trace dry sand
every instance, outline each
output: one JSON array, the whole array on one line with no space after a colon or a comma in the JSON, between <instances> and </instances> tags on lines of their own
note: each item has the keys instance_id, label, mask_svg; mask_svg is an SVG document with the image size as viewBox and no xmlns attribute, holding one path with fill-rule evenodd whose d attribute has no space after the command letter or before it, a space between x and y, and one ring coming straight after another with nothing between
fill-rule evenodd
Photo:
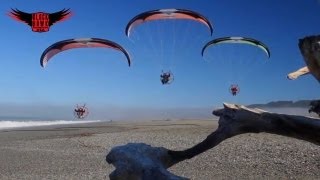
<instances>
[{"instance_id":1,"label":"dry sand","mask_svg":"<svg viewBox=\"0 0 320 180\"><path fill-rule=\"evenodd\" d=\"M17 130L0 130L0 179L74 179L109 179L108 174L115 170L113 166L106 163L105 157L112 147L126 144L130 142L141 142L156 146L179 150L190 147L201 141L217 127L217 121L211 120L182 120L180 121L159 121L127 123L111 122L46 127L28 128ZM223 142L216 147L194 158L182 162L170 168L170 171L177 175L199 180L216 179L320 179L320 147L304 141L270 134L260 133L262 134L246 134L234 137Z\"/></svg>"}]
</instances>

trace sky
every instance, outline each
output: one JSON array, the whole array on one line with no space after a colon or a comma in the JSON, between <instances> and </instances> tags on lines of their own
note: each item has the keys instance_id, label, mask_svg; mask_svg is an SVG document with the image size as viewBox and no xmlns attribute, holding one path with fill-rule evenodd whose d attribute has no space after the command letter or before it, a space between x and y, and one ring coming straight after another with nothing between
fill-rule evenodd
<instances>
[{"instance_id":1,"label":"sky","mask_svg":"<svg viewBox=\"0 0 320 180\"><path fill-rule=\"evenodd\" d=\"M286 74L305 66L298 45L298 40L309 35L317 35L320 30L319 18L320 14L320 3L316 0L271 0L265 1L239 0L228 0L224 1L212 0L183 1L179 0L132 0L88 1L80 0L66 1L6 0L0 4L1 17L0 15L2 42L0 57L0 81L1 85L0 92L0 116L16 116L54 118L71 118L75 104L86 103L90 109L90 118L117 118L128 119L133 116L138 118L153 113L157 116L161 114L176 114L173 112L187 112L186 116L196 115L200 112L211 114L212 108L221 106L223 101L242 104L263 103L279 100L317 99L319 95L319 84L310 74L293 81L286 79ZM213 25L213 33L211 37L207 27L199 23L187 21L171 21L140 24L135 28L130 39L125 36L125 28L130 19L141 13L151 9L176 8L193 10L208 18ZM46 48L57 41L73 38L86 38L88 37L104 38L118 43L128 51L132 58L132 66L128 67L125 57L121 52L110 49L76 49L63 52L54 56L45 69L40 67L40 56ZM39 33L32 32L30 27L7 16L11 8L17 8L22 11L31 13L40 11L52 13L69 7L73 14L72 18L52 25L49 32ZM271 58L267 59L264 54L255 49L230 48L238 52L229 51L228 47L208 48L206 56L208 62L201 55L201 49L207 41L224 36L241 36L255 38L268 46L271 52ZM174 75L174 82L166 86L161 85L159 77L162 69L171 70ZM239 84L241 90L237 96L233 97L228 90L231 83ZM234 58L240 61L226 61Z\"/></svg>"}]
</instances>

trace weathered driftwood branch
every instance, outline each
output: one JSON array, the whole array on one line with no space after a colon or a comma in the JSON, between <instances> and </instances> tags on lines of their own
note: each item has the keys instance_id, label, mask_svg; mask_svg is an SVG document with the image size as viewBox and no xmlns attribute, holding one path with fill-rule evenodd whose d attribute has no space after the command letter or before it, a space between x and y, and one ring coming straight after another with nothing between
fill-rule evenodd
<instances>
[{"instance_id":1,"label":"weathered driftwood branch","mask_svg":"<svg viewBox=\"0 0 320 180\"><path fill-rule=\"evenodd\" d=\"M299 69L294 72L288 74L287 77L288 79L293 80L294 80L301 76L309 74L310 72L307 66L306 66L304 67L303 67Z\"/></svg>"},{"instance_id":2,"label":"weathered driftwood branch","mask_svg":"<svg viewBox=\"0 0 320 180\"><path fill-rule=\"evenodd\" d=\"M318 114L319 118L320 116L320 100L314 100L310 102L310 106L309 113L313 112L317 114Z\"/></svg>"},{"instance_id":3,"label":"weathered driftwood branch","mask_svg":"<svg viewBox=\"0 0 320 180\"><path fill-rule=\"evenodd\" d=\"M256 133L263 132L281 135L308 141L320 145L320 119L308 117L273 113L268 112L258 109L252 109L244 106L224 103L224 108L215 110L214 109L213 114L220 117L218 129L211 134L203 141L191 148L181 151L168 150L160 147L156 148L142 144L130 144L123 146L113 148L107 156L107 162L115 165L116 169L110 176L110 179L125 179L129 177L135 177L132 179L174 179L181 178L174 175L167 171L167 168L183 160L192 158L216 146L223 141L234 136L245 133Z\"/></svg>"},{"instance_id":4,"label":"weathered driftwood branch","mask_svg":"<svg viewBox=\"0 0 320 180\"><path fill-rule=\"evenodd\" d=\"M320 82L320 35L316 36L309 36L299 40L299 45L300 51L304 58L304 60L307 66L289 74L288 75L287 77L292 80L296 79L300 76L310 73Z\"/></svg>"},{"instance_id":5,"label":"weathered driftwood branch","mask_svg":"<svg viewBox=\"0 0 320 180\"><path fill-rule=\"evenodd\" d=\"M167 154L167 149L160 147L152 147L148 145L141 143L130 143L123 146L114 147L109 153L106 158L106 160L109 164L111 163L117 168L109 176L110 180L150 180L148 179L157 180L186 180L187 178L180 177L170 173L167 169L172 158Z\"/></svg>"},{"instance_id":6,"label":"weathered driftwood branch","mask_svg":"<svg viewBox=\"0 0 320 180\"><path fill-rule=\"evenodd\" d=\"M187 159L189 159L209 149L214 147L224 140L233 136L245 133L256 133L263 132L281 135L304 140L320 145L320 119L308 117L282 114L271 113L258 109L251 109L244 106L224 103L224 109L213 110L213 114L220 117L219 122L219 126L217 130L211 134L202 142L189 149L182 151L167 151L172 157L174 161L172 162L178 162Z\"/></svg>"},{"instance_id":7,"label":"weathered driftwood branch","mask_svg":"<svg viewBox=\"0 0 320 180\"><path fill-rule=\"evenodd\" d=\"M299 48L305 62L307 66L301 68L294 72L288 74L287 77L288 79L293 80L299 78L299 77L311 73L320 83L320 35L316 35L318 36L309 36L299 40ZM309 112L313 112L317 113L320 118L320 100L316 100L311 102Z\"/></svg>"}]
</instances>

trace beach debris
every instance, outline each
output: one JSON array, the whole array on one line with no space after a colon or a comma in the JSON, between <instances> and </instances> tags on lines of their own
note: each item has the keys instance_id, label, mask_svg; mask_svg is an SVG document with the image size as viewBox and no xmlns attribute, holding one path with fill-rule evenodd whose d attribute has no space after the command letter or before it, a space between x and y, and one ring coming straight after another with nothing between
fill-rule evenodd
<instances>
[{"instance_id":1,"label":"beach debris","mask_svg":"<svg viewBox=\"0 0 320 180\"><path fill-rule=\"evenodd\" d=\"M166 170L168 168L184 160L192 158L216 146L225 140L234 136L246 133L259 133L263 132L285 136L307 141L320 146L320 118L315 118L302 116L292 115L273 113L256 108L249 108L242 105L223 103L223 108L217 109L213 111L213 115L219 116L219 127L203 141L188 149L180 151L167 150L166 148L160 147L152 147L148 145L140 143L132 143L122 146L114 147L107 156L106 159L108 163L112 163L117 169L109 175L110 179L173 179L182 178L175 175Z\"/></svg>"},{"instance_id":2,"label":"beach debris","mask_svg":"<svg viewBox=\"0 0 320 180\"><path fill-rule=\"evenodd\" d=\"M174 164L184 160L192 158L216 146L223 141L234 136L246 133L259 133L263 132L268 133L286 136L307 141L315 144L320 145L320 119L302 116L282 114L268 112L261 109L254 108L250 108L240 105L224 103L224 108L218 109L213 111L213 115L219 116L219 125L218 129L209 135L205 140L190 148L182 151L175 151L169 150L168 152L171 157L171 161Z\"/></svg>"},{"instance_id":3,"label":"beach debris","mask_svg":"<svg viewBox=\"0 0 320 180\"><path fill-rule=\"evenodd\" d=\"M320 116L320 100L314 100L310 102L310 106L309 113L313 112L317 114L318 114L319 118Z\"/></svg>"},{"instance_id":4,"label":"beach debris","mask_svg":"<svg viewBox=\"0 0 320 180\"><path fill-rule=\"evenodd\" d=\"M114 165L116 169L109 175L110 180L150 180L148 179L157 180L187 180L187 178L177 176L168 171L167 168L173 163L170 163L171 158L168 154L166 149L162 147L153 147L149 145L142 143L128 143L127 145L119 146L115 147L110 151L106 157L106 161L110 164Z\"/></svg>"},{"instance_id":5,"label":"beach debris","mask_svg":"<svg viewBox=\"0 0 320 180\"><path fill-rule=\"evenodd\" d=\"M305 62L307 66L301 68L294 72L288 74L287 77L288 79L292 80L296 79L302 75L311 74L320 82L320 35L315 35L317 36L308 36L304 38L299 40L299 45L300 51L303 56Z\"/></svg>"},{"instance_id":6,"label":"beach debris","mask_svg":"<svg viewBox=\"0 0 320 180\"><path fill-rule=\"evenodd\" d=\"M310 72L307 66L306 66L304 67L303 67L299 69L294 72L288 74L287 77L288 79L293 80L294 80L301 76L310 74Z\"/></svg>"}]
</instances>

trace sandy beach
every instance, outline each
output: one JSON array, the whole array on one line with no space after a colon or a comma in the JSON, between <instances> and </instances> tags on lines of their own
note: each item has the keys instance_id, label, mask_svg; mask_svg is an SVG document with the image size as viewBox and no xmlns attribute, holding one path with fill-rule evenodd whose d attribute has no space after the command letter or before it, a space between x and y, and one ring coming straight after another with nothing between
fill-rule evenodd
<instances>
[{"instance_id":1,"label":"sandy beach","mask_svg":"<svg viewBox=\"0 0 320 180\"><path fill-rule=\"evenodd\" d=\"M115 168L107 163L105 157L112 147L126 144L130 142L145 143L155 146L162 146L169 149L180 150L190 147L201 141L209 134L217 128L217 120L181 120L177 121L122 122L106 122L27 128L0 131L0 179L109 179L108 176ZM223 142L216 147L196 157L178 164L169 169L175 174L197 180L216 179L320 179L320 147L304 141L270 134L260 133L262 134L246 134L234 137Z\"/></svg>"}]
</instances>

